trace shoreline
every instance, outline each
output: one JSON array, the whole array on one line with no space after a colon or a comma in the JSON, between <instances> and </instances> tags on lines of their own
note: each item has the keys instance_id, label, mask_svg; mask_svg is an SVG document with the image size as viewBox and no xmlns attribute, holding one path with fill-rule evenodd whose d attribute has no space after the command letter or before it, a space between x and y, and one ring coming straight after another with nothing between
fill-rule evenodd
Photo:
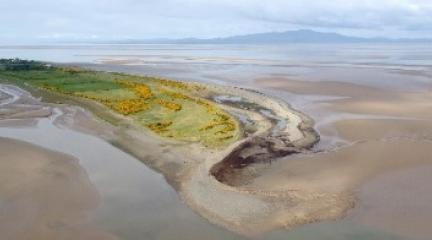
<instances>
[{"instance_id":1,"label":"shoreline","mask_svg":"<svg viewBox=\"0 0 432 240\"><path fill-rule=\"evenodd\" d=\"M89 213L95 210L100 205L101 197L86 172L79 163L78 159L70 155L52 150L30 143L10 138L0 137L0 149L3 155L8 161L4 159L0 162L0 189L2 200L2 217L0 221L0 228L3 237L10 239L66 239L72 234L76 237L89 240L94 238L115 240L120 239L89 220Z\"/></svg>"},{"instance_id":2,"label":"shoreline","mask_svg":"<svg viewBox=\"0 0 432 240\"><path fill-rule=\"evenodd\" d=\"M407 167L426 166L431 163L427 159L427 151L430 147L429 142L424 141L419 137L427 133L423 131L429 125L426 120L419 121L415 118L431 119L430 111L426 111L429 97L428 93L404 93L387 91L349 84L300 82L276 79L258 83L271 88L284 89L301 94L311 94L336 96L318 100L325 105L317 105L332 118L326 119L326 114L313 115L320 127L320 132L324 138L335 131L348 143L340 147L316 152L314 149L278 159L270 164L258 161L249 165L234 173L241 177L233 180L233 186L218 181L210 173L215 165L228 156L238 147L256 136L271 135L272 131L281 121L270 114L257 114L253 104L246 104L237 98L226 97L240 92L244 93L246 99L251 93L260 104L266 96L252 91L214 85L223 94L218 104L228 112L235 111L235 104L250 108L249 112L243 109L238 109L238 114L253 120L257 123L259 131L250 130L246 138L227 149L206 149L196 143L189 144L170 141L151 134L147 135L142 133L142 129L124 128L124 125L114 126L104 121L99 120L89 111L66 104L47 104L63 108L65 115L61 116L55 121L56 125L72 129L99 137L141 160L155 171L162 173L170 185L174 187L184 203L207 220L219 226L245 236L254 237L279 228L292 229L298 226L318 222L336 220L343 223L342 218L362 223L379 219L365 209L362 204L379 198L381 192L376 192L363 194L362 186L369 186L369 181L380 175L402 170ZM407 106L412 103L421 103L409 109L408 113L401 114L400 109L393 106ZM368 109L366 104L375 100L382 109ZM269 97L276 102L281 101L283 106L290 107L283 99ZM387 211L403 214L396 211L400 206L396 204ZM406 161L413 156L420 158L412 162ZM408 148L416 149L416 153L409 153ZM401 149L395 156L393 149ZM389 229L384 222L381 228ZM216 95L207 96L215 100ZM310 125L315 123L309 117ZM351 114L345 118L344 112ZM402 217L399 223L404 224ZM308 113L315 110L309 108ZM418 230L427 233L425 229ZM381 159L385 155L385 162ZM387 219L384 215L380 219Z\"/></svg>"},{"instance_id":3,"label":"shoreline","mask_svg":"<svg viewBox=\"0 0 432 240\"><path fill-rule=\"evenodd\" d=\"M234 194L237 199L240 194L246 206L252 202L260 202L270 207L269 200L262 199L259 194L237 190L219 182L210 176L211 168L231 153L234 148L244 148L246 141L259 146L255 139L260 138L267 140L274 141L282 136L272 136L271 130L277 127L273 119L249 109L239 109L253 119L257 120L256 127L258 128L255 134L237 142L224 149L205 149L198 144L185 144L156 137L147 134L143 135L142 131L131 126L125 127L106 126L96 131L88 129L84 130L100 136L104 135L105 140L142 160L148 165L159 172L163 173L165 177L179 192L187 204L210 221L234 231L249 235L252 229L257 230L255 226L247 226L245 231L244 225L252 218L259 218L263 217L270 218L267 207L258 209L251 205L249 210L256 212L256 216L241 216L243 213L236 213L234 209L225 216L220 214L220 209L227 206L216 206L216 200L202 199L203 195L200 190L204 186L214 190L213 194L205 193L206 197L223 196L227 189ZM286 125L282 130L288 130L289 134L295 128L298 132L291 135L285 135L286 141L291 141L293 147L300 151L311 147L317 142L318 138L312 127L313 121L302 114L292 109L282 101L267 97L262 94L243 89L236 89L229 87L201 84L208 87L213 94L220 92L229 95L240 96L250 103L259 105L264 109L271 109L272 114L283 115L278 118L295 117L294 123L289 119L285 119ZM157 150L150 154L139 151L142 144L154 146ZM63 123L69 127L83 129L75 123L67 123ZM236 108L235 104L231 106L223 107L228 111L232 108ZM292 222L283 226L299 224L299 222ZM109 134L104 133L106 128L111 129ZM239 215L234 222L231 216ZM293 153L289 151L282 153L285 155ZM169 146L168 153L166 148L160 146ZM162 155L165 160L158 160ZM178 153L182 156L179 162ZM279 224L270 228L282 226ZM264 230L259 229L255 234ZM208 156L204 160L201 156ZM202 185L197 188L196 184ZM238 224L239 219L243 222ZM229 196L225 200L229 201ZM265 230L270 230L267 226Z\"/></svg>"},{"instance_id":4,"label":"shoreline","mask_svg":"<svg viewBox=\"0 0 432 240\"><path fill-rule=\"evenodd\" d=\"M116 126L97 119L88 111L65 104L61 105L51 104L65 108L65 114L56 121L57 125L97 136L139 159L154 170L161 173L188 206L210 222L229 230L247 236L257 236L278 228L290 229L305 224L345 218L363 223L369 219L373 222L375 217L362 207L362 203L378 199L378 189L371 195L359 193L371 181L379 176L408 168L428 165L427 152L429 148L428 122L432 117L428 108L431 98L430 91L414 92L387 91L348 83L328 82L305 82L276 78L263 80L259 78L256 83L259 90L275 89L293 92L299 95L330 96L310 100L320 102L306 112L316 120L322 137L338 137L346 143L338 147L324 146L323 150L312 149L318 138L315 131L307 133L313 136L308 141L298 142L304 149L296 154L280 155L265 143L281 139L273 133L282 132L284 109L288 109L306 123L305 132L315 123L312 119L294 110L286 103L290 100L277 97L269 97L257 91L225 86L202 84L209 87L206 97L225 110L236 116L246 134L243 139L224 149L207 149L197 143L183 143L162 138L154 134L143 134L142 128L126 127L123 123ZM264 153L279 159L270 163L257 158L242 166L243 158L236 162L238 155L249 156ZM224 169L232 169L224 177L231 178L224 181L213 177L218 164ZM262 104L273 107L273 111L262 111ZM395 205L390 211L400 214L397 210L400 205ZM295 142L299 135L293 134L289 140ZM244 146L252 143L251 149L246 151ZM383 222L382 228L390 228ZM252 144L256 144L262 148L255 148ZM363 215L367 220L360 219ZM264 138L264 143L258 141Z\"/></svg>"},{"instance_id":5,"label":"shoreline","mask_svg":"<svg viewBox=\"0 0 432 240\"><path fill-rule=\"evenodd\" d=\"M431 102L432 98L432 87L411 91L389 90L347 83L331 82L316 82L298 81L286 78L268 78L255 81L258 86L297 93L295 94L333 96L333 98L321 99L310 111L321 110L319 114L313 115L319 125L320 134L324 139L335 135L347 142L339 146L312 154L299 155L277 161L251 184L249 188L266 188L276 190L301 186L310 189L325 189L331 192L351 192L355 198L355 208L349 211L346 220L340 221L362 224L405 238L414 239L427 239L431 231L425 227L421 220L432 217L432 211L423 203L429 201L430 195L425 191L420 195L416 189L421 186L428 186L429 177L420 169L428 169L432 164L430 153L432 134L430 128L432 120ZM411 187L400 187L403 182ZM416 218L416 213L422 213L420 218Z\"/></svg>"}]
</instances>

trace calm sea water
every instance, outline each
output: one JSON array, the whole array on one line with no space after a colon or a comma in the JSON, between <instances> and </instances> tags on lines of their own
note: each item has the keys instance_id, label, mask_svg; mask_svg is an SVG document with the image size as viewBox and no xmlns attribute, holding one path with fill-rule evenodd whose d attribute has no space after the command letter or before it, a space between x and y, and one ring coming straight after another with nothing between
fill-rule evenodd
<instances>
[{"instance_id":1,"label":"calm sea water","mask_svg":"<svg viewBox=\"0 0 432 240\"><path fill-rule=\"evenodd\" d=\"M422 88L431 83L432 73L432 43L430 44L302 44L280 45L152 45L58 45L32 46L0 46L0 58L19 58L68 63L88 63L99 64L104 63L108 60L121 62L128 67L129 72L143 73L185 80L195 80L219 83L233 82L235 84L249 82L256 78L272 76L281 76L304 80L323 81L343 81L388 88Z\"/></svg>"},{"instance_id":2,"label":"calm sea water","mask_svg":"<svg viewBox=\"0 0 432 240\"><path fill-rule=\"evenodd\" d=\"M166 45L148 44L86 45L54 45L22 46L0 45L0 57L16 57L48 61L65 62L91 62L104 57L113 57L131 56L147 59L149 64L153 63L173 61L204 63L215 63L235 64L239 62L250 60L258 61L269 64L298 64L302 63L326 65L333 64L348 64L363 65L374 64L383 65L430 66L432 58L432 43L430 44L301 44L279 45L196 45L190 44L182 45L164 44Z\"/></svg>"}]
</instances>

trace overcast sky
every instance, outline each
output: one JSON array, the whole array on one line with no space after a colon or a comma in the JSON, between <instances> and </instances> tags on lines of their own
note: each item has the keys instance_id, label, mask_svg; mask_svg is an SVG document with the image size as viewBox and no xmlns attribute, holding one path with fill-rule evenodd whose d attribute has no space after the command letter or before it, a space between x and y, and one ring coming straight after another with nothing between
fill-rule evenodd
<instances>
[{"instance_id":1,"label":"overcast sky","mask_svg":"<svg viewBox=\"0 0 432 240\"><path fill-rule=\"evenodd\" d=\"M420 37L432 37L432 0L283 0L0 0L0 42L24 42L53 40L94 39L156 38L211 37L235 35L248 33L302 29L310 29L331 32L336 32L359 36Z\"/></svg>"}]
</instances>

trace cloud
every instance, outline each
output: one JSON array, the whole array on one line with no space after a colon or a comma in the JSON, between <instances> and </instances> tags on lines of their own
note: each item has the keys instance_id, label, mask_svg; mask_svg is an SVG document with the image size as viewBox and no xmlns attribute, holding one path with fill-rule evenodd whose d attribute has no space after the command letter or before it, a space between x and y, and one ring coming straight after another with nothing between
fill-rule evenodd
<instances>
[{"instance_id":1,"label":"cloud","mask_svg":"<svg viewBox=\"0 0 432 240\"><path fill-rule=\"evenodd\" d=\"M361 35L394 35L431 37L432 15L432 1L428 0L317 0L313 1L295 0L186 0L48 0L16 1L0 0L0 21L2 21L2 38L28 39L47 38L78 38L95 37L111 39L128 38L181 37L210 37L257 32L274 31L303 28L331 31Z\"/></svg>"}]
</instances>

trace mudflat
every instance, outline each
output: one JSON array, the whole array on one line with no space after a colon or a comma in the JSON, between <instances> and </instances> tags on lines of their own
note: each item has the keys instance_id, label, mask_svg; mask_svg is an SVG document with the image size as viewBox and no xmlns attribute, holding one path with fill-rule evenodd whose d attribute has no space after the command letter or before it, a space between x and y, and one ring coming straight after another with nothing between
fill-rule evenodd
<instances>
[{"instance_id":1,"label":"mudflat","mask_svg":"<svg viewBox=\"0 0 432 240\"><path fill-rule=\"evenodd\" d=\"M279 228L292 229L301 225L329 220L349 219L359 224L370 225L383 231L415 239L425 239L430 233L423 221L432 217L430 209L427 205L430 196L424 193L429 191L426 186L430 178L425 170L431 166L430 150L432 146L432 117L431 92L429 88L408 91L388 89L337 81L325 82L300 81L287 78L268 77L256 80L253 85L258 89L294 93L297 97L312 96L316 98L311 107L295 106L314 118L294 110L285 102L251 90L215 85L204 85L211 94L207 99L236 118L245 134L243 138L224 148L208 148L198 143L182 143L150 134L126 121L119 125L95 124L90 113L70 114L70 110L74 106L42 103L33 99L31 107L16 116L16 112L27 100L27 94L20 94L15 103L7 101L12 97L3 97L2 101L6 103L4 117L23 120L52 115L47 106L55 106L66 113L57 121L61 125L96 135L132 154L162 174L175 188L185 203L209 221L246 236L255 236ZM313 124L322 141L315 146L318 137L313 129ZM1 123L6 126L20 123L12 121ZM91 105L79 105L92 111ZM391 199L393 204L386 204L385 199ZM335 140L339 144L332 145L330 140ZM16 92L25 92L16 88Z\"/></svg>"},{"instance_id":2,"label":"mudflat","mask_svg":"<svg viewBox=\"0 0 432 240\"><path fill-rule=\"evenodd\" d=\"M284 208L290 208L303 199L309 197L309 193L297 193L269 194L265 191L244 191L236 187L231 177L249 164L265 162L274 157L284 156L310 148L318 141L318 136L312 128L313 122L309 117L292 109L289 105L282 101L251 90L232 87L194 83L182 83L176 81L93 71L70 67L58 67L46 66L41 63L21 61L18 66L28 64L32 70L9 70L2 72L2 79L10 83L24 87L33 93L41 95L47 103L43 103L31 97L30 94L16 87L4 85L2 89L3 94L10 96L2 103L5 110L3 120L34 118L45 117L24 109L18 116L15 111L23 106L44 110L48 117L54 117L68 127L78 128L101 137L138 158L154 169L164 174L167 180L175 187L186 204L210 221L242 234L253 234L283 226L293 226L314 220L318 215L272 221ZM79 126L76 116L77 111L68 110L68 106L57 102L67 102L72 108L77 105L87 109L100 118L110 123L103 129L90 129L86 126ZM310 208L326 212L320 215L322 219L335 218L348 209L347 204L317 204L314 200ZM188 125L196 132L208 133L212 140L208 141L196 137L181 139L189 134L190 130L175 127L176 122ZM202 113L198 119L187 109L204 108L206 114L212 114L201 126L196 124L203 118ZM144 129L140 123L142 119L133 115L143 113L156 118L156 124L146 124ZM195 96L189 96L182 93L185 89L195 91ZM133 96L124 103L124 90ZM241 179L247 179L251 177L246 174L242 171ZM82 92L88 93L88 87L93 91L90 97ZM11 67L17 66L15 60L10 60ZM157 82L156 86L149 87L151 82ZM161 91L165 99L158 98ZM175 120L169 120L174 112ZM158 114L152 112L156 106ZM175 92L166 87L176 88ZM338 209L330 213L328 209ZM303 211L303 207L298 209L294 211ZM111 77L123 79L108 79ZM33 75L39 76L34 80ZM310 201L304 203L309 206ZM267 155L264 159L262 153ZM117 94L120 89L122 94Z\"/></svg>"},{"instance_id":3,"label":"mudflat","mask_svg":"<svg viewBox=\"0 0 432 240\"><path fill-rule=\"evenodd\" d=\"M0 169L0 198L1 206L0 229L3 239L118 239L109 233L89 222L88 216L89 212L97 207L100 202L98 193L83 169L79 165L77 159L61 153L51 151L25 142L0 137L0 150L1 154Z\"/></svg>"},{"instance_id":4,"label":"mudflat","mask_svg":"<svg viewBox=\"0 0 432 240\"><path fill-rule=\"evenodd\" d=\"M256 81L260 86L281 89L303 95L323 95L339 97L328 100L322 100L316 104L333 120L316 119L317 123L326 122L319 127L319 131L324 138L326 134L333 137L336 131L338 138L345 142L339 146L326 147L317 153L293 156L274 162L271 166L267 166L265 172L247 187L253 188L280 189L293 188L323 189L337 193L349 192L357 198L354 209L347 214L348 219L411 239L427 239L431 232L424 224L425 219L432 219L431 207L424 204L430 200L429 175L425 172L432 166L430 151L432 143L432 92L428 88L406 91L385 89L340 82L308 82L274 78Z\"/></svg>"}]
</instances>

